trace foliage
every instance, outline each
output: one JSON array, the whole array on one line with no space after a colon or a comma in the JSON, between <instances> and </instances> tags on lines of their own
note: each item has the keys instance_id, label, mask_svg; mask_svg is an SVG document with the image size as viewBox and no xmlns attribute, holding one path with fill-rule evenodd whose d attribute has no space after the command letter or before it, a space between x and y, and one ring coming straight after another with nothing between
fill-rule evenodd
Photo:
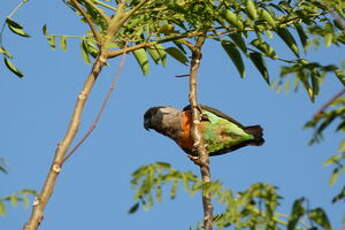
<instances>
[{"instance_id":1,"label":"foliage","mask_svg":"<svg viewBox=\"0 0 345 230\"><path fill-rule=\"evenodd\" d=\"M14 207L18 205L18 203L22 203L24 207L28 208L30 199L29 197L32 195L36 195L36 192L33 190L28 189L24 189L22 190L7 196L0 198L0 216L4 216L6 213L6 203L8 203L8 202Z\"/></svg>"},{"instance_id":2,"label":"foliage","mask_svg":"<svg viewBox=\"0 0 345 230\"><path fill-rule=\"evenodd\" d=\"M327 73L335 74L339 81L345 84L345 73L343 67L335 64L329 65L307 60L301 52L301 46L306 54L311 45L319 46L322 38L326 47L331 45L343 46L345 39L345 35L343 31L344 7L343 1L303 1L282 1L278 2L271 0L262 1L240 0L215 1L211 0L186 0L136 1L127 1L123 9L131 14L126 23L121 27L108 48L113 51L124 49L126 42L129 47L134 47L131 51L135 57L144 75L149 73L150 59L156 64L161 64L165 67L167 55L184 64L188 61L186 54L187 40L204 33L208 38L220 43L242 77L246 76L244 57L251 61L266 82L279 88L285 83L289 88L290 76L294 77L294 90L301 84L313 102L319 93L321 83ZM48 41L51 48L55 49L58 41L61 49L66 51L68 39L80 39L81 54L86 63L92 63L91 58L96 58L99 52L99 43L90 30L83 35L64 35L48 34L47 26L43 25L43 32ZM107 1L89 0L84 0L78 2L94 25L98 35L103 39L109 26L110 21L116 14L117 7L110 5ZM281 61L284 65L281 70L281 77L272 81L269 75L269 70L266 66L266 59ZM6 59L6 66L18 76L22 77L23 73L9 61L10 53L2 46L2 52ZM275 37L280 39L291 50L291 54L274 49L272 41ZM21 25L8 17L7 24L13 33L13 28L24 29ZM77 7L70 0L64 3L80 15ZM22 31L16 35L23 36L26 32ZM81 21L87 23L87 20L83 17Z\"/></svg>"},{"instance_id":3,"label":"foliage","mask_svg":"<svg viewBox=\"0 0 345 230\"><path fill-rule=\"evenodd\" d=\"M220 204L224 209L214 217L214 225L219 229L231 226L235 229L265 229L269 230L284 229L313 229L312 227L319 226L321 229L330 230L331 226L325 212L320 208L309 209L305 198L301 198L295 201L292 207L290 215L286 215L278 212L279 201L283 198L277 192L277 187L260 183L252 185L244 191L235 193L230 189L225 188L220 181L216 181L208 183L204 183L195 175L189 171L183 172L173 169L170 164L162 162L152 163L141 167L133 173L131 182L132 187L135 192L134 198L137 202L130 208L129 213L135 213L141 206L146 210L153 207L155 198L158 202L162 202L162 190L164 190L164 186L170 187L170 198L175 199L178 185L183 185L184 190L189 194L193 195L202 190L210 192L212 198Z\"/></svg>"},{"instance_id":4,"label":"foliage","mask_svg":"<svg viewBox=\"0 0 345 230\"><path fill-rule=\"evenodd\" d=\"M168 57L187 65L190 42L196 37L201 35L218 43L224 50L242 78L246 75L247 62L251 63L269 86L290 88L290 81L294 82L292 89L296 90L302 86L313 103L317 99L324 77L330 73L343 85L345 85L345 72L342 64L325 64L312 60L308 60L307 53L312 46L319 47L323 44L326 48L332 45L340 47L345 44L344 22L345 18L345 3L341 0L284 0L280 1L268 0L138 0L116 1L114 7L109 1L94 0L63 1L71 9L80 17L82 22L89 24L90 30L81 35L50 34L45 24L42 31L53 51L58 46L66 52L70 39L79 39L81 54L85 62L91 65L105 49L109 60L127 52L133 54L144 75L149 73L151 63L166 66ZM167 163L158 162L154 164L144 166L133 173L132 185L135 191L136 204L130 209L130 213L136 212L141 205L147 210L154 205L154 199L161 202L164 185L170 184L170 198L175 198L179 184L191 195L203 190L211 193L213 199L223 205L224 209L214 220L216 226L220 229L231 225L236 229L246 228L251 229L316 229L316 225L323 229L331 229L327 216L321 208L309 209L304 198L294 201L291 213L287 218L277 211L281 197L277 194L276 187L264 184L255 184L242 192L234 193L217 181L204 184L192 172L182 172L174 169ZM323 132L332 123L339 121L336 131L344 132L344 97L338 97L306 124L306 127L315 129L311 144L321 140ZM3 40L5 26L11 33L28 39L29 35L22 25L13 19L15 12L29 0L23 0L7 17L0 33L0 51L4 58L5 66L18 77L23 77L24 73L10 60L14 57L5 46ZM335 165L329 184L334 184L341 172L344 172L345 149L343 141L339 148L339 153L328 159L325 163ZM272 79L266 64L267 59L283 63L279 78ZM2 209L5 201L21 201L26 202L28 191L24 190L17 194L3 198L0 202ZM120 27L111 39L107 37L116 17ZM272 39L281 41L290 52L275 49ZM344 189L332 201L344 199ZM308 219L311 224L306 225L304 219ZM0 171L5 171L4 167L0 167Z\"/></svg>"},{"instance_id":5,"label":"foliage","mask_svg":"<svg viewBox=\"0 0 345 230\"><path fill-rule=\"evenodd\" d=\"M314 128L314 133L309 143L314 144L320 142L323 138L323 134L324 130L333 124L336 126L336 131L345 133L345 96L341 96L345 93L345 90L343 90L339 93L328 103L309 121L305 125L306 128ZM324 162L324 166L333 165L334 167L331 175L329 180L329 184L332 185L338 180L340 175L345 173L345 139L340 144L338 149L338 153L331 156L328 160ZM333 199L333 203L340 200L345 199L344 187L341 192L339 192ZM338 124L334 123L338 122Z\"/></svg>"},{"instance_id":6,"label":"foliage","mask_svg":"<svg viewBox=\"0 0 345 230\"><path fill-rule=\"evenodd\" d=\"M24 207L28 207L29 203L29 197L30 195L34 195L37 193L33 190L29 189L24 189L22 190L7 196L0 198L0 216L4 216L6 213L6 203L10 202L13 207L17 206L19 202L23 203ZM0 158L0 171L7 174L8 173L7 168L7 167L3 158Z\"/></svg>"}]
</instances>

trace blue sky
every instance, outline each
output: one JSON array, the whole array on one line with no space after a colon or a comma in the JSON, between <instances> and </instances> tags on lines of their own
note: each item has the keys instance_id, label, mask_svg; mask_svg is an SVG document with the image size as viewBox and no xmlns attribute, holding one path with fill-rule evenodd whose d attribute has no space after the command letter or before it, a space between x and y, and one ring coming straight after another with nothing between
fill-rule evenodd
<instances>
[{"instance_id":1,"label":"blue sky","mask_svg":"<svg viewBox=\"0 0 345 230\"><path fill-rule=\"evenodd\" d=\"M154 132L147 132L143 127L143 114L150 106L171 105L181 108L188 103L188 79L173 76L188 73L188 68L169 59L167 69L151 65L150 76L143 77L133 57L129 56L105 113L93 134L64 167L60 176L53 196L49 203L40 229L111 229L115 228L136 229L187 229L202 218L201 200L199 195L192 197L183 192L179 192L175 201L170 201L167 196L149 212L141 210L133 215L128 215L127 210L133 203L133 193L130 188L130 174L140 166L157 161L164 161L183 171L190 170L198 174L198 169L172 141ZM331 129L326 132L326 141L311 147L307 143L311 135L311 130L303 130L304 123L332 96L343 87L332 76L328 76L321 89L321 94L315 104L311 104L304 91L277 94L269 88L251 64L247 62L247 75L244 80L239 78L238 74L222 49L210 41L205 48L199 78L199 102L217 108L247 125L259 124L264 128L266 143L261 147L248 147L227 155L211 158L212 178L220 180L235 191L245 190L250 184L260 182L277 185L283 197L281 211L286 213L290 211L292 201L303 196L310 198L310 206L315 207L320 206L326 209L334 226L339 227L345 212L343 204L330 204L331 197L340 189L340 182L332 187L328 186L328 179L332 168L321 165L335 151L342 137ZM0 100L2 109L0 123L0 134L1 140L0 157L5 158L9 169L9 175L1 174L1 197L24 188L40 189L50 165L56 145L63 136L77 96L91 65L84 64L79 51L79 40L68 40L68 51L51 51L41 32L42 24L47 24L50 33L80 35L87 29L72 12L59 1L42 1L36 0L29 3L13 18L25 25L25 30L33 36L29 39L23 39L6 32L4 44L16 57L14 61L27 76L22 79L15 78L3 65L0 69ZM92 122L114 75L118 60L111 60L109 66L104 69L90 97L81 121L80 133L84 133ZM20 229L30 215L30 208L8 206L7 216L0 218L0 230ZM339 61L343 57L344 49L332 47L310 52L310 59L320 61L325 64ZM0 16L1 22L18 1L2 0ZM269 62L272 78L279 75L279 63ZM289 50L279 42L274 42L282 54L290 55Z\"/></svg>"}]
</instances>

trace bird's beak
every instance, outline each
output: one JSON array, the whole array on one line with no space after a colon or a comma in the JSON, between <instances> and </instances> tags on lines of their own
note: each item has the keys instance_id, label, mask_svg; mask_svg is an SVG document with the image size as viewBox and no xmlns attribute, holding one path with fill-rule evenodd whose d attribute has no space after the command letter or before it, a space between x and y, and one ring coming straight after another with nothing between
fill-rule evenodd
<instances>
[{"instance_id":1,"label":"bird's beak","mask_svg":"<svg viewBox=\"0 0 345 230\"><path fill-rule=\"evenodd\" d=\"M148 131L150 131L150 125L151 127L150 122L149 120L145 120L144 123L144 128Z\"/></svg>"}]
</instances>

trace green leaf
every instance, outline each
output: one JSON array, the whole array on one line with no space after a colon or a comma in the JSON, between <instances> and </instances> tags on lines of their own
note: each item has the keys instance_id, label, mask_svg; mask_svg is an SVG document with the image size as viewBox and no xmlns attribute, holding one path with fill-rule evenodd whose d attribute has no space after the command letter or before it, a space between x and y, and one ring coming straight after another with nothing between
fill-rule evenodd
<instances>
[{"instance_id":1,"label":"green leaf","mask_svg":"<svg viewBox=\"0 0 345 230\"><path fill-rule=\"evenodd\" d=\"M0 216L4 216L6 213L6 208L4 202L0 201Z\"/></svg>"},{"instance_id":2,"label":"green leaf","mask_svg":"<svg viewBox=\"0 0 345 230\"><path fill-rule=\"evenodd\" d=\"M6 174L8 173L6 169L6 164L4 159L2 158L0 158L0 171Z\"/></svg>"},{"instance_id":3,"label":"green leaf","mask_svg":"<svg viewBox=\"0 0 345 230\"><path fill-rule=\"evenodd\" d=\"M260 39L254 39L251 43L252 45L261 51L267 56L273 59L277 58L276 52L274 50L269 44L264 41Z\"/></svg>"},{"instance_id":4,"label":"green leaf","mask_svg":"<svg viewBox=\"0 0 345 230\"><path fill-rule=\"evenodd\" d=\"M344 197L345 199L345 185L338 194L332 198L332 203L338 202L339 201L343 199L344 199L344 201L345 201Z\"/></svg>"},{"instance_id":5,"label":"green leaf","mask_svg":"<svg viewBox=\"0 0 345 230\"><path fill-rule=\"evenodd\" d=\"M86 64L90 64L91 63L88 51L87 50L86 45L84 40L82 40L80 44L81 52L82 58L83 56L84 61Z\"/></svg>"},{"instance_id":6,"label":"green leaf","mask_svg":"<svg viewBox=\"0 0 345 230\"><path fill-rule=\"evenodd\" d=\"M260 14L261 12L261 15L262 19L266 21L270 26L275 27L276 25L276 21L271 14L272 13L270 13L263 8L262 7Z\"/></svg>"},{"instance_id":7,"label":"green leaf","mask_svg":"<svg viewBox=\"0 0 345 230\"><path fill-rule=\"evenodd\" d=\"M331 174L329 181L329 185L331 185L331 186L335 183L338 178L341 171L340 171L338 167L336 168L334 168Z\"/></svg>"},{"instance_id":8,"label":"green leaf","mask_svg":"<svg viewBox=\"0 0 345 230\"><path fill-rule=\"evenodd\" d=\"M308 42L308 37L307 35L300 24L295 24L295 27L297 31L299 38L303 46L304 50L305 51L306 51L308 43L307 40Z\"/></svg>"},{"instance_id":9,"label":"green leaf","mask_svg":"<svg viewBox=\"0 0 345 230\"><path fill-rule=\"evenodd\" d=\"M236 47L232 42L228 41L223 41L221 44L224 49L235 65L242 79L245 75L245 67L240 53Z\"/></svg>"},{"instance_id":10,"label":"green leaf","mask_svg":"<svg viewBox=\"0 0 345 230\"><path fill-rule=\"evenodd\" d=\"M156 198L158 202L161 202L162 200L162 190L161 186L157 186L156 191Z\"/></svg>"},{"instance_id":11,"label":"green leaf","mask_svg":"<svg viewBox=\"0 0 345 230\"><path fill-rule=\"evenodd\" d=\"M248 53L251 60L255 66L261 74L264 79L268 85L270 85L269 74L265 63L261 53L257 52Z\"/></svg>"},{"instance_id":12,"label":"green leaf","mask_svg":"<svg viewBox=\"0 0 345 230\"><path fill-rule=\"evenodd\" d=\"M7 68L17 76L21 78L25 76L24 75L10 60L5 57L4 56L4 61Z\"/></svg>"},{"instance_id":13,"label":"green leaf","mask_svg":"<svg viewBox=\"0 0 345 230\"><path fill-rule=\"evenodd\" d=\"M56 40L55 36L51 35L47 35L46 37L49 45L52 50L55 50L56 46Z\"/></svg>"},{"instance_id":14,"label":"green leaf","mask_svg":"<svg viewBox=\"0 0 345 230\"><path fill-rule=\"evenodd\" d=\"M309 214L309 218L322 227L326 230L332 230L332 228L330 224L329 220L326 214L323 209L319 208L317 208L312 210L311 210Z\"/></svg>"},{"instance_id":15,"label":"green leaf","mask_svg":"<svg viewBox=\"0 0 345 230\"><path fill-rule=\"evenodd\" d=\"M174 181L171 186L170 194L170 198L173 199L175 199L177 191L178 186L178 182L176 181Z\"/></svg>"},{"instance_id":16,"label":"green leaf","mask_svg":"<svg viewBox=\"0 0 345 230\"><path fill-rule=\"evenodd\" d=\"M222 15L225 19L227 21L234 26L241 30L244 28L243 22L240 19L238 15L233 12L229 10L224 10L222 13Z\"/></svg>"},{"instance_id":17,"label":"green leaf","mask_svg":"<svg viewBox=\"0 0 345 230\"><path fill-rule=\"evenodd\" d=\"M147 75L149 72L149 64L147 55L145 49L142 48L134 51L133 50L133 54L136 59L136 60L140 66L141 69L144 75Z\"/></svg>"},{"instance_id":18,"label":"green leaf","mask_svg":"<svg viewBox=\"0 0 345 230\"><path fill-rule=\"evenodd\" d=\"M61 50L66 51L67 49L67 43L66 36L62 35L60 38L60 46Z\"/></svg>"},{"instance_id":19,"label":"green leaf","mask_svg":"<svg viewBox=\"0 0 345 230\"><path fill-rule=\"evenodd\" d=\"M136 203L129 209L128 213L131 214L135 213L138 209L140 205L138 201L137 203Z\"/></svg>"},{"instance_id":20,"label":"green leaf","mask_svg":"<svg viewBox=\"0 0 345 230\"><path fill-rule=\"evenodd\" d=\"M7 24L15 28L22 29L23 29L23 26L20 24L12 20L11 18L7 17L6 20L6 24Z\"/></svg>"},{"instance_id":21,"label":"green leaf","mask_svg":"<svg viewBox=\"0 0 345 230\"><path fill-rule=\"evenodd\" d=\"M230 33L229 36L240 49L245 53L247 52L247 49L246 44L242 36L242 33L238 32L234 32L236 33Z\"/></svg>"},{"instance_id":22,"label":"green leaf","mask_svg":"<svg viewBox=\"0 0 345 230\"><path fill-rule=\"evenodd\" d=\"M13 55L7 50L3 47L0 47L0 53L1 53L7 57L11 59L12 57L13 59Z\"/></svg>"},{"instance_id":23,"label":"green leaf","mask_svg":"<svg viewBox=\"0 0 345 230\"><path fill-rule=\"evenodd\" d=\"M323 163L324 166L328 166L328 165L336 163L338 160L342 158L342 154L336 154L334 155L333 155L329 158Z\"/></svg>"},{"instance_id":24,"label":"green leaf","mask_svg":"<svg viewBox=\"0 0 345 230\"><path fill-rule=\"evenodd\" d=\"M279 28L274 31L282 38L282 39L291 50L296 56L297 57L299 57L299 50L296 42L294 38L287 28Z\"/></svg>"},{"instance_id":25,"label":"green leaf","mask_svg":"<svg viewBox=\"0 0 345 230\"><path fill-rule=\"evenodd\" d=\"M164 47L160 44L158 44L154 46L158 52L161 58L162 66L165 67L167 62L167 54Z\"/></svg>"},{"instance_id":26,"label":"green leaf","mask_svg":"<svg viewBox=\"0 0 345 230\"><path fill-rule=\"evenodd\" d=\"M331 33L327 33L324 37L325 46L328 47L332 44L333 38L333 34Z\"/></svg>"},{"instance_id":27,"label":"green leaf","mask_svg":"<svg viewBox=\"0 0 345 230\"><path fill-rule=\"evenodd\" d=\"M151 47L147 48L147 50L152 59L155 63L156 64L160 64L161 62L161 57L156 47Z\"/></svg>"},{"instance_id":28,"label":"green leaf","mask_svg":"<svg viewBox=\"0 0 345 230\"><path fill-rule=\"evenodd\" d=\"M45 23L42 28L42 31L45 37L46 36L48 35L47 26Z\"/></svg>"},{"instance_id":29,"label":"green leaf","mask_svg":"<svg viewBox=\"0 0 345 230\"><path fill-rule=\"evenodd\" d=\"M20 24L16 22L9 18L6 18L6 23L9 29L14 33L20 36L25 37L30 37L30 35L23 30L23 26Z\"/></svg>"},{"instance_id":30,"label":"green leaf","mask_svg":"<svg viewBox=\"0 0 345 230\"><path fill-rule=\"evenodd\" d=\"M345 152L345 140L343 140L340 144L338 148L338 152Z\"/></svg>"},{"instance_id":31,"label":"green leaf","mask_svg":"<svg viewBox=\"0 0 345 230\"><path fill-rule=\"evenodd\" d=\"M250 18L254 20L256 20L258 17L257 8L255 4L252 0L247 0L246 3L246 9Z\"/></svg>"},{"instance_id":32,"label":"green leaf","mask_svg":"<svg viewBox=\"0 0 345 230\"><path fill-rule=\"evenodd\" d=\"M94 58L96 58L99 52L99 51L95 44L89 39L83 39L83 46L84 46L87 53L89 54Z\"/></svg>"},{"instance_id":33,"label":"green leaf","mask_svg":"<svg viewBox=\"0 0 345 230\"><path fill-rule=\"evenodd\" d=\"M10 196L10 201L12 205L13 206L15 206L13 207L17 206L19 198L15 195L11 195L13 196Z\"/></svg>"},{"instance_id":34,"label":"green leaf","mask_svg":"<svg viewBox=\"0 0 345 230\"><path fill-rule=\"evenodd\" d=\"M305 212L305 210L303 206L304 198L300 198L300 199L295 200L293 205L291 213L289 218L288 225L288 230L295 230L299 220L304 214Z\"/></svg>"},{"instance_id":35,"label":"green leaf","mask_svg":"<svg viewBox=\"0 0 345 230\"><path fill-rule=\"evenodd\" d=\"M188 63L188 59L183 52L175 47L170 47L165 49L166 53L167 53L172 57L181 63L185 65Z\"/></svg>"}]
</instances>

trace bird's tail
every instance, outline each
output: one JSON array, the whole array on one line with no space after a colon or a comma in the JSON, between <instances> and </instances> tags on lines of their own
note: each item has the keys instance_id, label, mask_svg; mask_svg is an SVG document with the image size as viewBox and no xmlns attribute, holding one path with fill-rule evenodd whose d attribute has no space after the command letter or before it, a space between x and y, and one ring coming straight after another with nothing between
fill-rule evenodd
<instances>
[{"instance_id":1,"label":"bird's tail","mask_svg":"<svg viewBox=\"0 0 345 230\"><path fill-rule=\"evenodd\" d=\"M263 144L265 141L263 137L263 130L261 126L257 125L253 126L249 126L244 128L244 131L254 136L254 140L249 144L252 145L258 146L263 145Z\"/></svg>"}]
</instances>

